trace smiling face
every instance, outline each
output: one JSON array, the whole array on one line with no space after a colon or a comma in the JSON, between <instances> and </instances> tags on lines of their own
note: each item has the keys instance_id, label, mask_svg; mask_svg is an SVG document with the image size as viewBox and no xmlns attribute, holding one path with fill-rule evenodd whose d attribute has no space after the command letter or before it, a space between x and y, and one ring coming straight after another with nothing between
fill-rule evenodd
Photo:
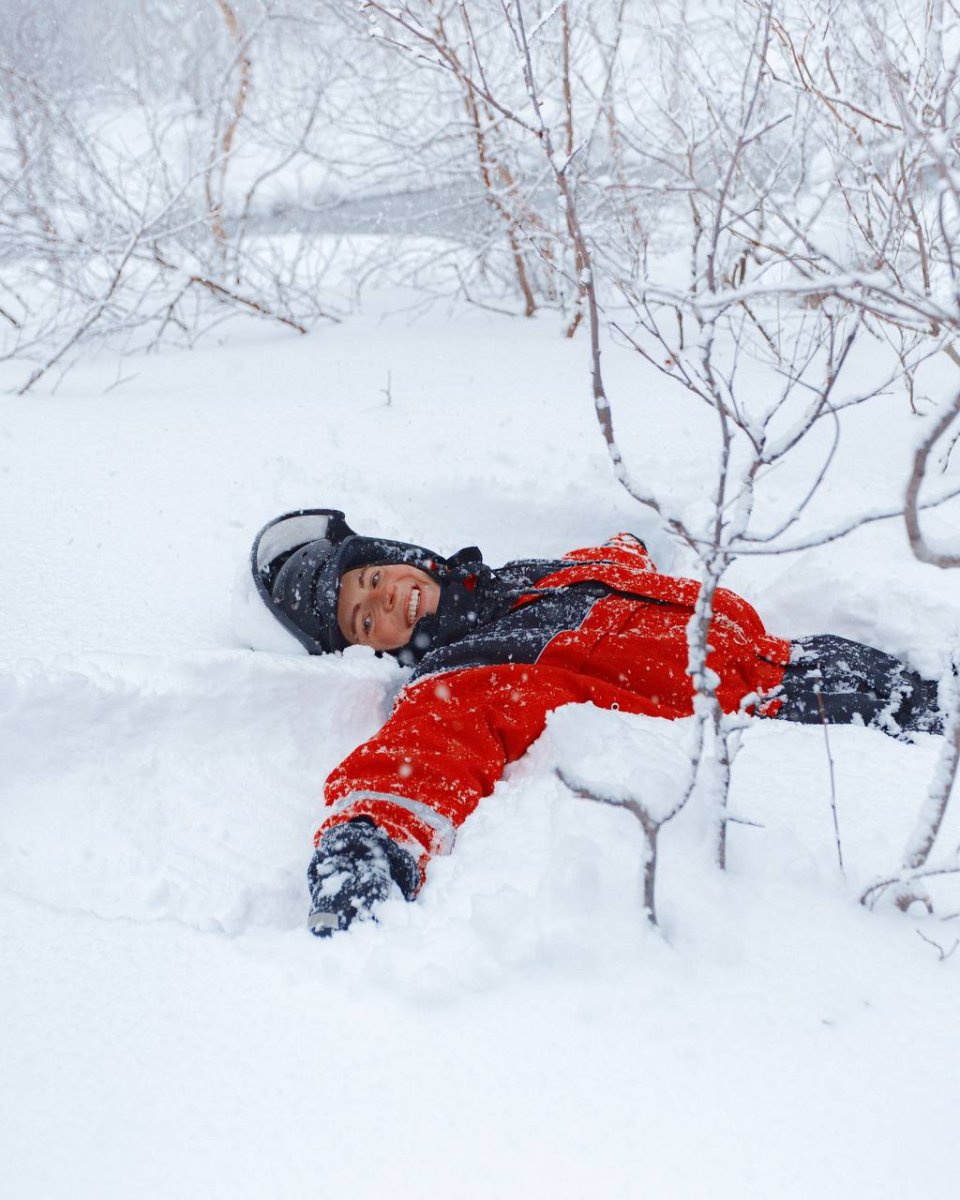
<instances>
[{"instance_id":1,"label":"smiling face","mask_svg":"<svg viewBox=\"0 0 960 1200\"><path fill-rule=\"evenodd\" d=\"M439 604L440 586L429 574L415 567L401 564L363 567L345 572L341 579L337 610L337 620L341 632L348 643L367 645L378 651L395 650L409 644L415 624L423 617L435 613Z\"/></svg>"}]
</instances>

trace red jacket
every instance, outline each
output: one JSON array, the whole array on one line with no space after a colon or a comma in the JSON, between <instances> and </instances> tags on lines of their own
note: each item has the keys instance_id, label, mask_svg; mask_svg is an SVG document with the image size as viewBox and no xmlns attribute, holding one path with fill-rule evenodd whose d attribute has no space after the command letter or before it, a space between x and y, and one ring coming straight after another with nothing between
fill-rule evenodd
<instances>
[{"instance_id":1,"label":"red jacket","mask_svg":"<svg viewBox=\"0 0 960 1200\"><path fill-rule=\"evenodd\" d=\"M564 704L580 702L646 715L674 718L692 714L693 689L688 672L687 629L701 584L658 574L640 541L623 533L602 546L570 552L559 570L540 579L512 609L544 606L545 588L554 596L580 583L602 584L588 590L585 613L573 627L550 630L534 661L490 662L489 649L483 656L486 665L446 665L430 674L430 655L422 663L423 672L400 692L391 716L378 733L348 756L330 775L325 786L325 803L332 810L316 834L315 843L329 828L360 816L368 817L417 859L423 878L430 856L451 850L457 829L498 782L507 763L518 760L543 731L548 713ZM780 704L774 697L751 705L747 699L777 689L790 655L790 642L767 634L756 611L735 593L717 588L709 633L707 666L719 676L717 695L724 711L736 711L747 700L747 711L773 716Z\"/></svg>"}]
</instances>

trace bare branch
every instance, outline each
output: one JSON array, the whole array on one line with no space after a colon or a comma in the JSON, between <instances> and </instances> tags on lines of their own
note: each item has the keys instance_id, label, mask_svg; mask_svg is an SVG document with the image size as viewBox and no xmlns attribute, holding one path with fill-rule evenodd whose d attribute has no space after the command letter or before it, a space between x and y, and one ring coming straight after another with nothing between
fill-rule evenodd
<instances>
[{"instance_id":1,"label":"bare branch","mask_svg":"<svg viewBox=\"0 0 960 1200\"><path fill-rule=\"evenodd\" d=\"M926 541L919 527L918 504L919 493L926 472L928 460L934 446L960 413L960 391L958 391L950 405L946 406L936 421L916 449L905 495L904 518L911 550L918 560L945 569L960 567L960 555L943 554L932 549Z\"/></svg>"},{"instance_id":2,"label":"bare branch","mask_svg":"<svg viewBox=\"0 0 960 1200\"><path fill-rule=\"evenodd\" d=\"M575 795L582 799L625 809L635 817L643 830L646 844L646 853L644 861L643 890L643 908L650 926L658 927L655 892L657 863L657 851L659 831L664 821L656 822L640 802L630 798L618 800L600 795L569 779L561 769L556 768L555 773L564 785Z\"/></svg>"}]
</instances>

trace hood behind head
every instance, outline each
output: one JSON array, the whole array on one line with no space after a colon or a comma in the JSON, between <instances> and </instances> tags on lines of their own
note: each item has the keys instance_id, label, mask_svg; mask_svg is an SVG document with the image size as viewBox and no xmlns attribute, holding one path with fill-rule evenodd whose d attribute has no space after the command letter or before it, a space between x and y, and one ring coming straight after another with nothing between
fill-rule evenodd
<instances>
[{"instance_id":1,"label":"hood behind head","mask_svg":"<svg viewBox=\"0 0 960 1200\"><path fill-rule=\"evenodd\" d=\"M266 606L285 629L311 654L324 653L339 647L330 645L326 612L315 612L315 600L319 575L345 539L355 536L341 510L311 509L286 513L267 523L256 536L251 551L250 568L257 591ZM333 598L334 627L336 602Z\"/></svg>"}]
</instances>

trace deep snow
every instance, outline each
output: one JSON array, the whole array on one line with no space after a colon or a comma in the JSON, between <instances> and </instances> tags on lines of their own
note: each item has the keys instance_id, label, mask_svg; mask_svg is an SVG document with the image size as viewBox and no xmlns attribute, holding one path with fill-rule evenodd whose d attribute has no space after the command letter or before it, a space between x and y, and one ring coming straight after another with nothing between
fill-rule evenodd
<instances>
[{"instance_id":1,"label":"deep snow","mask_svg":"<svg viewBox=\"0 0 960 1200\"><path fill-rule=\"evenodd\" d=\"M242 649L229 620L233 576L261 522L297 505L339 505L355 527L451 550L476 540L492 563L531 553L554 555L627 527L646 537L662 565L690 567L614 482L591 413L584 345L562 341L550 319L529 323L458 307L410 319L384 294L377 309L305 339L239 323L195 350L81 364L51 393L0 400L0 502L5 519L0 640L0 895L2 942L0 1127L8 1196L477 1196L868 1197L953 1194L953 1121L960 1097L956 1020L960 953L939 961L960 934L960 888L934 884L935 917L860 908L859 889L898 861L937 759L937 738L904 745L862 728L830 731L846 877L837 870L823 731L762 722L747 730L733 775L733 827L727 876L711 868L707 818L696 798L662 836L658 900L663 933L645 928L640 907L641 835L629 813L576 799L553 774L557 764L636 780L636 758L655 743L665 771L686 727L567 709L464 827L454 855L437 863L417 904L390 903L381 923L320 944L306 934L305 872L324 774L383 719L402 672L358 648L326 661ZM877 523L838 543L786 557L741 559L728 576L779 634L831 631L876 643L936 673L958 628L960 578L913 562L898 524ZM694 409L626 351L606 348L607 379L632 470L684 512L702 505L711 466ZM850 415L838 471L804 528L829 527L861 503L895 503L921 423L894 394ZM957 508L929 519L935 535L955 529ZM956 813L943 845L960 840Z\"/></svg>"}]
</instances>

